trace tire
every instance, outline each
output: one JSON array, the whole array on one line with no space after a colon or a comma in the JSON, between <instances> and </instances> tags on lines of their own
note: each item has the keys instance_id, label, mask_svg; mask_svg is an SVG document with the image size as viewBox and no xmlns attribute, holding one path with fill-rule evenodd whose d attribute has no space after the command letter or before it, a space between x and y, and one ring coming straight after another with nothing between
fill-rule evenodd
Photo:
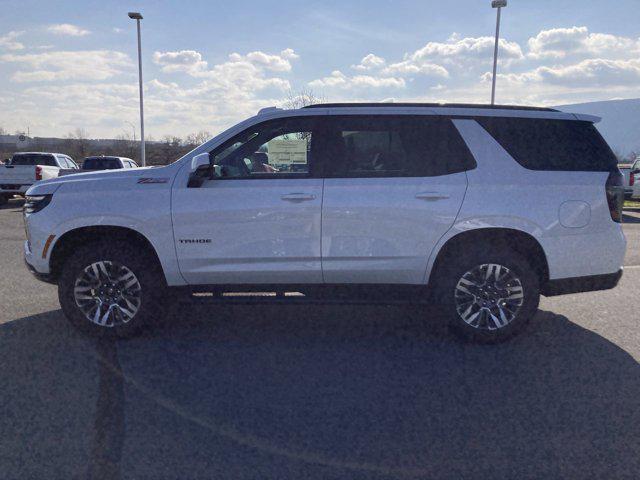
<instances>
[{"instance_id":1,"label":"tire","mask_svg":"<svg viewBox=\"0 0 640 480\"><path fill-rule=\"evenodd\" d=\"M86 245L75 251L65 263L58 281L58 293L60 304L65 315L72 324L83 332L96 336L125 338L137 335L148 325L162 319L167 309L167 288L163 273L155 258L151 255L143 253L126 243L117 241L110 243L102 242ZM95 313L100 305L99 314ZM112 312L108 312L110 304Z\"/></svg>"},{"instance_id":2,"label":"tire","mask_svg":"<svg viewBox=\"0 0 640 480\"><path fill-rule=\"evenodd\" d=\"M492 246L490 247L475 247L457 251L446 259L437 276L436 299L443 309L450 329L464 340L479 343L498 343L506 340L521 332L535 314L538 308L540 296L540 289L538 276L535 271L523 257L507 247Z\"/></svg>"},{"instance_id":3,"label":"tire","mask_svg":"<svg viewBox=\"0 0 640 480\"><path fill-rule=\"evenodd\" d=\"M8 201L10 197L11 196L9 196L5 194L0 194L0 206L4 206Z\"/></svg>"}]
</instances>

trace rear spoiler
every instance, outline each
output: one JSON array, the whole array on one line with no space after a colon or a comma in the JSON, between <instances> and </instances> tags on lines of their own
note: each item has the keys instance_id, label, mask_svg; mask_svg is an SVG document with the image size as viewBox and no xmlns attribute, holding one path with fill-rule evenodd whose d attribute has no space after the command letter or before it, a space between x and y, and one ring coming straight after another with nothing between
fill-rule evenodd
<instances>
[{"instance_id":1,"label":"rear spoiler","mask_svg":"<svg viewBox=\"0 0 640 480\"><path fill-rule=\"evenodd\" d=\"M593 123L599 123L602 119L603 118L597 116L585 114L573 113L575 114L573 114L576 119L577 120L581 121L585 121Z\"/></svg>"}]
</instances>

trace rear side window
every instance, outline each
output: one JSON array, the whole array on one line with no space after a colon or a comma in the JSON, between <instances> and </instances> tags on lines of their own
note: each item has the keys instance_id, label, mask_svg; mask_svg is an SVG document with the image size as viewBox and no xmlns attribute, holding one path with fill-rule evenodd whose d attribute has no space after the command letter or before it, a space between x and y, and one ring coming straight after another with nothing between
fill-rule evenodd
<instances>
[{"instance_id":1,"label":"rear side window","mask_svg":"<svg viewBox=\"0 0 640 480\"><path fill-rule=\"evenodd\" d=\"M468 170L475 167L475 161L450 119L439 117L411 116L347 116L335 117L329 116L322 119L323 126L320 142L316 151L322 159L322 172L324 177L393 177L398 176L421 177L444 175Z\"/></svg>"},{"instance_id":2,"label":"rear side window","mask_svg":"<svg viewBox=\"0 0 640 480\"><path fill-rule=\"evenodd\" d=\"M535 170L562 171L610 171L616 167L618 161L610 148L592 123L583 121L509 118L494 118L485 117L476 119L487 131L519 164L528 169Z\"/></svg>"},{"instance_id":3,"label":"rear side window","mask_svg":"<svg viewBox=\"0 0 640 480\"><path fill-rule=\"evenodd\" d=\"M121 165L119 159L111 157L90 157L86 158L83 164L83 170L100 170L117 169L121 168Z\"/></svg>"},{"instance_id":4,"label":"rear side window","mask_svg":"<svg viewBox=\"0 0 640 480\"><path fill-rule=\"evenodd\" d=\"M17 154L12 157L11 164L16 166L20 165L33 166L37 165L52 166L57 166L56 162L52 155L42 154Z\"/></svg>"}]
</instances>

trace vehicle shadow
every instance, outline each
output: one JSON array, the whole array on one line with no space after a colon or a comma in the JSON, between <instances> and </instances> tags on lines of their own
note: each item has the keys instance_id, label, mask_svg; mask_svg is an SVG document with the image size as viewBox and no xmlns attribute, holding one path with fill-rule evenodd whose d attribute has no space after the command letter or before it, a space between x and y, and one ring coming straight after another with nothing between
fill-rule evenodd
<instances>
[{"instance_id":1,"label":"vehicle shadow","mask_svg":"<svg viewBox=\"0 0 640 480\"><path fill-rule=\"evenodd\" d=\"M633 215L629 215L628 213L623 212L622 217L622 222L625 223L640 223L640 216Z\"/></svg>"},{"instance_id":2,"label":"vehicle shadow","mask_svg":"<svg viewBox=\"0 0 640 480\"><path fill-rule=\"evenodd\" d=\"M0 325L0 368L3 381L0 453L1 478L378 478L636 478L639 471L640 367L632 356L603 337L551 312L540 311L528 332L506 344L491 346L463 344L445 333L434 312L410 307L316 306L202 306L177 308L161 326L137 339L113 341L88 339L70 328L57 310Z\"/></svg>"}]
</instances>

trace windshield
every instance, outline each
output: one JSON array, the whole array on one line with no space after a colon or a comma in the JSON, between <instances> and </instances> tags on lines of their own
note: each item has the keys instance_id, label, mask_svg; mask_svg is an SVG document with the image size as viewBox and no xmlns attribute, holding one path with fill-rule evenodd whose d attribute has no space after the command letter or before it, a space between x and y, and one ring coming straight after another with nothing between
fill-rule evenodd
<instances>
[{"instance_id":1,"label":"windshield","mask_svg":"<svg viewBox=\"0 0 640 480\"><path fill-rule=\"evenodd\" d=\"M84 162L82 168L84 170L98 170L121 169L121 164L118 158L111 157L94 157L96 158L88 157Z\"/></svg>"},{"instance_id":2,"label":"windshield","mask_svg":"<svg viewBox=\"0 0 640 480\"><path fill-rule=\"evenodd\" d=\"M46 154L15 154L12 158L10 164L16 166L20 165L29 166L41 165L50 166L56 166L55 160L52 155Z\"/></svg>"}]
</instances>

